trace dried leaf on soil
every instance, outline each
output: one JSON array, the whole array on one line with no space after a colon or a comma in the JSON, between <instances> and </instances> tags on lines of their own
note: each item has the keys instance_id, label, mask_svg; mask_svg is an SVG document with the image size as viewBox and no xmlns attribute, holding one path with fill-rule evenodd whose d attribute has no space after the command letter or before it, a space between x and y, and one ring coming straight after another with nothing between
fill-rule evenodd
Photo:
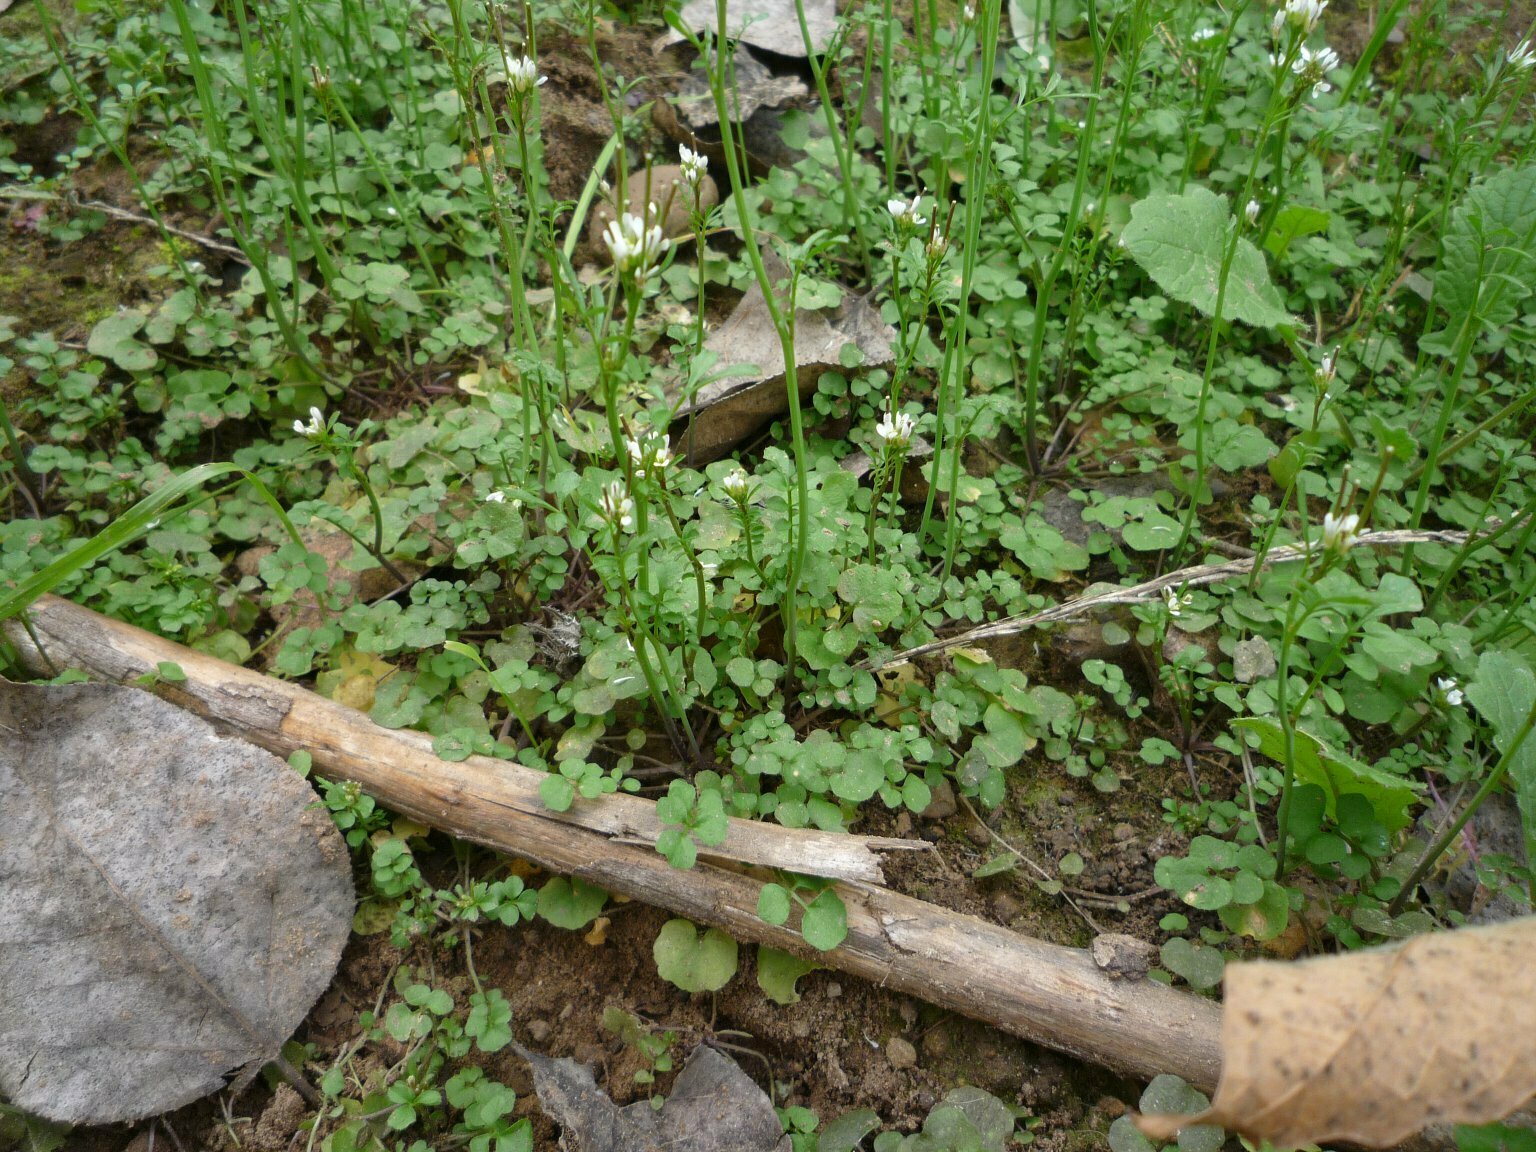
<instances>
[{"instance_id":1,"label":"dried leaf on soil","mask_svg":"<svg viewBox=\"0 0 1536 1152\"><path fill-rule=\"evenodd\" d=\"M700 389L693 401L678 412L690 422L680 441L691 462L698 464L718 459L758 431L766 423L787 411L788 404L782 347L761 289L754 283L728 319L706 340L705 348L718 356L721 369L747 364L755 370L720 377ZM822 372L840 367L845 347L857 348L865 367L877 367L891 363L894 334L866 296L848 302L831 318L815 310L798 310L795 322L795 353L798 387L802 397L812 393ZM769 262L770 274L776 281L787 275L781 263Z\"/></svg>"},{"instance_id":2,"label":"dried leaf on soil","mask_svg":"<svg viewBox=\"0 0 1536 1152\"><path fill-rule=\"evenodd\" d=\"M746 123L760 108L779 109L796 103L809 97L809 88L799 76L774 74L742 45L738 45L733 55L731 66L735 82L730 94L730 109L734 122ZM680 82L674 102L678 115L691 132L698 133L720 122L707 70L699 69L687 73Z\"/></svg>"},{"instance_id":3,"label":"dried leaf on soil","mask_svg":"<svg viewBox=\"0 0 1536 1152\"><path fill-rule=\"evenodd\" d=\"M1339 1139L1375 1147L1391 1146L1432 1123L1477 1123L1499 1120L1536 1094L1536 998L1532 998L1526 961L1536 947L1536 917L1417 937L1400 945L1298 962L1241 963L1227 967L1222 1041L1224 1068L1213 1107L1198 1115L1139 1117L1138 1124L1149 1137L1165 1139L1187 1124L1215 1124L1282 1148Z\"/></svg>"},{"instance_id":4,"label":"dried leaf on soil","mask_svg":"<svg viewBox=\"0 0 1536 1152\"><path fill-rule=\"evenodd\" d=\"M550 1059L520 1048L516 1049L529 1063L541 1106L564 1130L562 1146L574 1152L610 1152L619 1148L631 1152L789 1152L790 1143L766 1094L731 1060L711 1047L700 1046L689 1058L660 1110L643 1101L620 1108L596 1085L588 1068L570 1059Z\"/></svg>"},{"instance_id":5,"label":"dried leaf on soil","mask_svg":"<svg viewBox=\"0 0 1536 1152\"><path fill-rule=\"evenodd\" d=\"M350 929L354 898L346 846L305 782L276 757L242 741L219 737L208 723L144 691L108 685L30 686L0 683L0 860L0 1092L21 1108L64 1123L108 1123L166 1112L222 1087L227 1072L272 1058L331 980Z\"/></svg>"},{"instance_id":6,"label":"dried leaf on soil","mask_svg":"<svg viewBox=\"0 0 1536 1152\"><path fill-rule=\"evenodd\" d=\"M757 48L785 56L804 57L806 53L797 10L797 0L732 0L727 14L727 35ZM798 0L803 6L805 20L812 46L817 53L824 52L836 31L836 5L833 0ZM693 32L715 31L717 27L716 0L690 0L679 13L680 21Z\"/></svg>"}]
</instances>

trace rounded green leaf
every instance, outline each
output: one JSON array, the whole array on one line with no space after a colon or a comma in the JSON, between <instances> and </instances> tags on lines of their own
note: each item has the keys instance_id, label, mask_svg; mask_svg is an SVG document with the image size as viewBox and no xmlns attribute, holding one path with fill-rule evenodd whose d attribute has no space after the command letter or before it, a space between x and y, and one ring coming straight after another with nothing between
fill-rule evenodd
<instances>
[{"instance_id":1,"label":"rounded green leaf","mask_svg":"<svg viewBox=\"0 0 1536 1152\"><path fill-rule=\"evenodd\" d=\"M694 924L686 919L672 919L664 925L653 946L653 954L660 976L687 992L716 991L725 986L734 975L738 965L738 947L736 941L716 927L699 934Z\"/></svg>"}]
</instances>

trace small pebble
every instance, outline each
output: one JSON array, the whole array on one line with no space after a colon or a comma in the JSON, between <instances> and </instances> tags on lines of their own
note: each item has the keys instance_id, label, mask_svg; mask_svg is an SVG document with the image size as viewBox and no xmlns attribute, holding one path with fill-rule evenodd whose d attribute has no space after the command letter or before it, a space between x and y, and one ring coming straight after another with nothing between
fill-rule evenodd
<instances>
[{"instance_id":1,"label":"small pebble","mask_svg":"<svg viewBox=\"0 0 1536 1152\"><path fill-rule=\"evenodd\" d=\"M535 1044L542 1044L547 1040L553 1029L547 1020L536 1018L528 1022L527 1029L529 1037Z\"/></svg>"},{"instance_id":2,"label":"small pebble","mask_svg":"<svg viewBox=\"0 0 1536 1152\"><path fill-rule=\"evenodd\" d=\"M1001 923L1008 924L1026 910L1023 901L1014 893L1010 891L1005 891L997 895L992 901L992 910L994 915Z\"/></svg>"},{"instance_id":3,"label":"small pebble","mask_svg":"<svg viewBox=\"0 0 1536 1152\"><path fill-rule=\"evenodd\" d=\"M826 988L826 996L830 999L835 999L841 997L843 993L843 988L838 982L830 982Z\"/></svg>"},{"instance_id":4,"label":"small pebble","mask_svg":"<svg viewBox=\"0 0 1536 1152\"><path fill-rule=\"evenodd\" d=\"M1120 823L1115 825L1112 831L1113 838L1117 841L1123 842L1131 840L1135 837L1136 833L1135 828L1131 825L1127 823Z\"/></svg>"},{"instance_id":5,"label":"small pebble","mask_svg":"<svg viewBox=\"0 0 1536 1152\"><path fill-rule=\"evenodd\" d=\"M943 1057L951 1050L951 1038L946 1027L936 1027L929 1031L922 1039L922 1052L931 1061L935 1061Z\"/></svg>"},{"instance_id":6,"label":"small pebble","mask_svg":"<svg viewBox=\"0 0 1536 1152\"><path fill-rule=\"evenodd\" d=\"M893 1069L900 1070L916 1067L917 1053L912 1044L903 1038L897 1037L887 1041L886 1050L887 1061Z\"/></svg>"},{"instance_id":7,"label":"small pebble","mask_svg":"<svg viewBox=\"0 0 1536 1152\"><path fill-rule=\"evenodd\" d=\"M972 824L966 831L967 838L974 844L978 846L987 846L991 840L991 836L987 828L980 824Z\"/></svg>"},{"instance_id":8,"label":"small pebble","mask_svg":"<svg viewBox=\"0 0 1536 1152\"><path fill-rule=\"evenodd\" d=\"M941 820L953 815L957 810L957 804L952 786L948 780L941 780L932 790L932 797L929 804L921 814L921 819L933 821Z\"/></svg>"}]
</instances>

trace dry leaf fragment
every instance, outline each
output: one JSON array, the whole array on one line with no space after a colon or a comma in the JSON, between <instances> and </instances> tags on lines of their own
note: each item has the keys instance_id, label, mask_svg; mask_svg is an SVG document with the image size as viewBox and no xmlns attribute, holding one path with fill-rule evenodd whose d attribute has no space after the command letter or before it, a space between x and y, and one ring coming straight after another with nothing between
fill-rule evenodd
<instances>
[{"instance_id":1,"label":"dry leaf fragment","mask_svg":"<svg viewBox=\"0 0 1536 1152\"><path fill-rule=\"evenodd\" d=\"M0 1091L17 1106L61 1122L99 1124L163 1113L222 1087L227 1072L272 1058L330 982L350 930L354 899L349 856L337 830L304 781L275 756L241 740L220 738L208 723L142 690L97 684L43 687L0 683L0 977Z\"/></svg>"},{"instance_id":2,"label":"dry leaf fragment","mask_svg":"<svg viewBox=\"0 0 1536 1152\"><path fill-rule=\"evenodd\" d=\"M728 371L731 365L745 365L747 370L721 376L704 387L677 414L690 422L680 442L691 464L705 463L722 457L766 423L787 411L788 403L782 346L760 287L753 284L728 319L706 341L705 348L718 356L720 368ZM844 347L857 347L867 368L891 363L894 333L866 296L848 302L833 318L807 308L797 312L795 322L795 353L798 389L803 397L812 393L822 372L839 367ZM775 280L788 275L782 264L764 257Z\"/></svg>"},{"instance_id":3,"label":"dry leaf fragment","mask_svg":"<svg viewBox=\"0 0 1536 1152\"><path fill-rule=\"evenodd\" d=\"M541 1108L564 1129L561 1147L581 1152L789 1152L790 1142L767 1095L728 1056L701 1044L688 1059L660 1111L644 1100L620 1109L596 1084L587 1068L569 1059L550 1059L516 1046L517 1053L529 1062Z\"/></svg>"},{"instance_id":4,"label":"dry leaf fragment","mask_svg":"<svg viewBox=\"0 0 1536 1152\"><path fill-rule=\"evenodd\" d=\"M1138 1117L1138 1127L1151 1138L1164 1140L1190 1124L1215 1124L1282 1149L1340 1139L1375 1148L1393 1145L1432 1123L1486 1123L1506 1116L1536 1094L1536 1001L1529 978L1528 958L1536 948L1536 918L1528 917L1500 924L1415 937L1402 944L1351 954L1294 962L1239 963L1227 967L1222 1037L1224 1067L1213 1106L1199 1115Z\"/></svg>"},{"instance_id":5,"label":"dry leaf fragment","mask_svg":"<svg viewBox=\"0 0 1536 1152\"><path fill-rule=\"evenodd\" d=\"M727 35L758 48L784 56L806 57L805 38L802 34L797 7L802 8L812 47L818 53L825 50L836 31L836 5L834 0L732 0L727 13ZM679 13L680 21L694 32L715 31L718 27L715 0L690 0Z\"/></svg>"}]
</instances>

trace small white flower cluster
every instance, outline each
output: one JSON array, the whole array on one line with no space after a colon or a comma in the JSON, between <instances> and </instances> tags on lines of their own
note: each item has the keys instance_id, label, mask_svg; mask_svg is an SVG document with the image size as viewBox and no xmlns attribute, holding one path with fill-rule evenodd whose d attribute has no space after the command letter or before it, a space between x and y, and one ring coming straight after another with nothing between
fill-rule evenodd
<instances>
[{"instance_id":1,"label":"small white flower cluster","mask_svg":"<svg viewBox=\"0 0 1536 1152\"><path fill-rule=\"evenodd\" d=\"M605 486L599 497L599 506L603 520L624 532L632 531L634 526L634 503L623 481L614 481Z\"/></svg>"},{"instance_id":2,"label":"small white flower cluster","mask_svg":"<svg viewBox=\"0 0 1536 1152\"><path fill-rule=\"evenodd\" d=\"M647 475L660 476L673 462L674 456L665 437L641 439L637 434L625 438L626 450L631 462L634 476L638 479L644 479Z\"/></svg>"},{"instance_id":3,"label":"small white flower cluster","mask_svg":"<svg viewBox=\"0 0 1536 1152\"><path fill-rule=\"evenodd\" d=\"M743 468L737 467L722 479L721 484L728 498L738 504L745 504L750 497L751 489L751 478Z\"/></svg>"},{"instance_id":4,"label":"small white flower cluster","mask_svg":"<svg viewBox=\"0 0 1536 1152\"><path fill-rule=\"evenodd\" d=\"M1259 201L1252 199L1245 204L1244 215L1248 225L1252 227L1256 225L1262 210L1262 206Z\"/></svg>"},{"instance_id":5,"label":"small white flower cluster","mask_svg":"<svg viewBox=\"0 0 1536 1152\"><path fill-rule=\"evenodd\" d=\"M1336 377L1338 348L1334 348L1323 355L1319 366L1314 372L1314 384L1320 393L1326 394Z\"/></svg>"},{"instance_id":6,"label":"small white flower cluster","mask_svg":"<svg viewBox=\"0 0 1536 1152\"><path fill-rule=\"evenodd\" d=\"M1202 26L1194 31L1191 35L1190 39L1192 44L1198 45L1203 44L1217 37L1220 33L1217 29L1207 26Z\"/></svg>"},{"instance_id":7,"label":"small white flower cluster","mask_svg":"<svg viewBox=\"0 0 1536 1152\"><path fill-rule=\"evenodd\" d=\"M912 416L903 412L886 412L877 424L875 430L876 435L880 440L885 453L895 456L904 455L911 441L915 427L915 422Z\"/></svg>"},{"instance_id":8,"label":"small white flower cluster","mask_svg":"<svg viewBox=\"0 0 1536 1152\"><path fill-rule=\"evenodd\" d=\"M1536 51L1533 51L1530 37L1521 42L1507 54L1506 63L1516 71L1529 71L1536 63Z\"/></svg>"},{"instance_id":9,"label":"small white flower cluster","mask_svg":"<svg viewBox=\"0 0 1536 1152\"><path fill-rule=\"evenodd\" d=\"M1310 85L1313 97L1331 91L1331 84L1325 79L1328 73L1341 66L1340 56L1331 48L1326 46L1315 51L1303 45L1291 65L1292 71L1299 77L1304 85ZM1277 65L1282 61L1278 55L1270 55L1271 65Z\"/></svg>"},{"instance_id":10,"label":"small white flower cluster","mask_svg":"<svg viewBox=\"0 0 1536 1152\"><path fill-rule=\"evenodd\" d=\"M1436 681L1436 689L1446 704L1452 707L1458 707L1463 704L1465 697L1458 683L1454 678L1440 677Z\"/></svg>"},{"instance_id":11,"label":"small white flower cluster","mask_svg":"<svg viewBox=\"0 0 1536 1152\"><path fill-rule=\"evenodd\" d=\"M1325 551L1343 553L1353 546L1359 536L1360 520L1358 514L1353 513L1337 514L1330 510L1324 517L1322 527L1322 543Z\"/></svg>"},{"instance_id":12,"label":"small white flower cluster","mask_svg":"<svg viewBox=\"0 0 1536 1152\"><path fill-rule=\"evenodd\" d=\"M633 275L638 283L642 283L651 275L670 242L664 237L661 225L657 223L647 224L647 220L655 221L659 213L653 203L643 218L626 211L608 225L604 237L615 267L621 275Z\"/></svg>"},{"instance_id":13,"label":"small white flower cluster","mask_svg":"<svg viewBox=\"0 0 1536 1152\"><path fill-rule=\"evenodd\" d=\"M1170 618L1179 618L1185 609L1193 603L1193 592L1180 593L1171 587L1164 589L1165 605Z\"/></svg>"},{"instance_id":14,"label":"small white flower cluster","mask_svg":"<svg viewBox=\"0 0 1536 1152\"><path fill-rule=\"evenodd\" d=\"M293 423L294 432L309 438L317 438L325 432L327 424L324 414L318 407L311 406L309 410L310 418L308 423L296 419Z\"/></svg>"},{"instance_id":15,"label":"small white flower cluster","mask_svg":"<svg viewBox=\"0 0 1536 1152\"><path fill-rule=\"evenodd\" d=\"M921 194L915 194L909 202L898 198L888 200L886 205L889 213L898 227L906 226L915 229L925 226L928 220L920 214Z\"/></svg>"},{"instance_id":16,"label":"small white flower cluster","mask_svg":"<svg viewBox=\"0 0 1536 1152\"><path fill-rule=\"evenodd\" d=\"M684 180L696 193L704 176L707 172L708 164L708 157L692 150L686 145L680 145L680 161L681 173Z\"/></svg>"},{"instance_id":17,"label":"small white flower cluster","mask_svg":"<svg viewBox=\"0 0 1536 1152\"><path fill-rule=\"evenodd\" d=\"M537 62L527 55L515 56L504 54L504 67L508 85L514 95L524 97L546 82L548 78L539 74Z\"/></svg>"},{"instance_id":18,"label":"small white flower cluster","mask_svg":"<svg viewBox=\"0 0 1536 1152\"><path fill-rule=\"evenodd\" d=\"M966 23L974 23L977 17L977 10L973 3L966 3L963 7L962 12L963 18Z\"/></svg>"},{"instance_id":19,"label":"small white flower cluster","mask_svg":"<svg viewBox=\"0 0 1536 1152\"><path fill-rule=\"evenodd\" d=\"M925 254L930 263L936 265L942 260L947 253L949 245L948 239L936 226L925 246Z\"/></svg>"},{"instance_id":20,"label":"small white flower cluster","mask_svg":"<svg viewBox=\"0 0 1536 1152\"><path fill-rule=\"evenodd\" d=\"M1278 39L1288 24L1298 29L1303 36L1310 35L1316 28L1328 4L1328 0L1286 0L1285 4L1276 12L1271 22L1271 31L1274 37Z\"/></svg>"}]
</instances>

